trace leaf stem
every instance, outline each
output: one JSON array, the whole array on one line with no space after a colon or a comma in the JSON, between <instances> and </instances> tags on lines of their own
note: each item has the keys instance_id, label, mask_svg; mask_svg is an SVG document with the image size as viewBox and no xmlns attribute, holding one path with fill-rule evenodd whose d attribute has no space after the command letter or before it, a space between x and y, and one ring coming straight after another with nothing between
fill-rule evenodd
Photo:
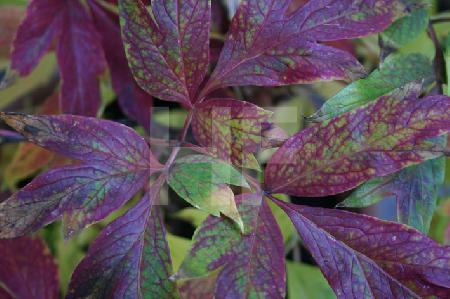
<instances>
[{"instance_id":1,"label":"leaf stem","mask_svg":"<svg viewBox=\"0 0 450 299\"><path fill-rule=\"evenodd\" d=\"M179 140L178 144L172 151L168 159L165 164L165 169L168 170L175 160L181 148L181 144L185 141L187 134L191 124L194 112L194 109L191 109L185 121Z\"/></svg>"},{"instance_id":2,"label":"leaf stem","mask_svg":"<svg viewBox=\"0 0 450 299\"><path fill-rule=\"evenodd\" d=\"M444 54L443 50L439 41L435 30L432 24L432 22L429 22L428 29L428 34L430 37L435 47L435 56L434 60L435 68L436 82L439 94L443 94L443 86L445 82L445 61Z\"/></svg>"}]
</instances>

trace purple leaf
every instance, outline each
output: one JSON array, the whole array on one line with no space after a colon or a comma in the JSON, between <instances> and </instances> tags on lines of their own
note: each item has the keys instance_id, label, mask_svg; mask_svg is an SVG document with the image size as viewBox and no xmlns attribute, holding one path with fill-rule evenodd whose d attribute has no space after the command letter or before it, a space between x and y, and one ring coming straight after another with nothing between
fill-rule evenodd
<instances>
[{"instance_id":1,"label":"purple leaf","mask_svg":"<svg viewBox=\"0 0 450 299\"><path fill-rule=\"evenodd\" d=\"M118 96L119 103L123 111L127 116L136 121L149 131L152 99L148 94L137 85L129 68L122 41L121 36L119 20L118 16L106 10L98 1L91 0L87 2L90 6L96 28L101 36L101 41L105 52L105 56L110 69L113 87Z\"/></svg>"},{"instance_id":2,"label":"purple leaf","mask_svg":"<svg viewBox=\"0 0 450 299\"><path fill-rule=\"evenodd\" d=\"M202 277L215 270L219 270L215 292L215 298L284 298L285 292L285 270L283 240L281 233L267 203L258 194L243 194L236 197L239 212L243 219L245 230L243 236L230 220L211 216L199 227L194 236L191 250L175 276L180 279Z\"/></svg>"},{"instance_id":3,"label":"purple leaf","mask_svg":"<svg viewBox=\"0 0 450 299\"><path fill-rule=\"evenodd\" d=\"M425 139L444 134L450 130L450 98L445 96L431 96L418 100L413 92L405 98L393 95L384 97L363 107L339 116L304 130L291 137L272 157L265 171L266 188L273 193L286 193L298 196L322 196L339 193L354 188L370 178L391 174L403 168L441 155L443 149Z\"/></svg>"},{"instance_id":4,"label":"purple leaf","mask_svg":"<svg viewBox=\"0 0 450 299\"><path fill-rule=\"evenodd\" d=\"M100 42L101 38L97 32L90 16L80 1L65 1L66 4L64 9L61 34L56 51L62 80L61 94L60 98L62 113L77 114L91 116L96 116L100 103L100 93L97 79L100 74L106 70L106 64L102 46Z\"/></svg>"},{"instance_id":5,"label":"purple leaf","mask_svg":"<svg viewBox=\"0 0 450 299\"><path fill-rule=\"evenodd\" d=\"M263 86L267 85L272 86L311 82L319 80L345 79L350 80L360 77L364 74L363 68L353 56L346 52L329 46L318 44L317 41L334 40L358 37L381 31L397 18L406 13L406 6L399 1L389 0L364 0L360 1L348 0L341 1L319 0L310 1L289 15L287 13L292 0L251 0L242 2L233 18L226 41L217 65L200 98L204 97L213 90L227 86L252 85Z\"/></svg>"},{"instance_id":6,"label":"purple leaf","mask_svg":"<svg viewBox=\"0 0 450 299\"><path fill-rule=\"evenodd\" d=\"M53 258L44 242L38 238L24 237L10 240L0 240L0 298L8 299L10 298L25 299L29 298L38 299L59 299L59 287L58 270Z\"/></svg>"},{"instance_id":7,"label":"purple leaf","mask_svg":"<svg viewBox=\"0 0 450 299\"><path fill-rule=\"evenodd\" d=\"M146 184L149 176L163 167L152 155L144 140L131 129L118 123L86 117L64 115L54 116L32 116L2 113L0 117L9 125L26 137L29 141L55 152L79 161L82 163L51 170L41 175L0 205L0 237L9 238L29 233L58 218L64 214L65 222L66 238L90 223L102 219L121 206Z\"/></svg>"},{"instance_id":8,"label":"purple leaf","mask_svg":"<svg viewBox=\"0 0 450 299\"><path fill-rule=\"evenodd\" d=\"M143 197L139 203L125 214L107 226L100 234L90 247L87 255L76 268L69 287L67 298L174 298L178 297L175 283L169 280L172 271L169 250L165 237L165 231L161 215L158 210L153 204L158 201L160 188L163 181L159 180L151 187L149 192Z\"/></svg>"},{"instance_id":9,"label":"purple leaf","mask_svg":"<svg viewBox=\"0 0 450 299\"><path fill-rule=\"evenodd\" d=\"M195 100L198 88L206 74L208 68L209 58L210 0L179 1L171 0L156 0L151 2L151 15L141 1L119 0L119 6L123 38L130 67L139 85L150 94L163 100L176 101L188 106Z\"/></svg>"},{"instance_id":10,"label":"purple leaf","mask_svg":"<svg viewBox=\"0 0 450 299\"><path fill-rule=\"evenodd\" d=\"M434 295L446 298L450 295L450 247L442 246L416 230L397 223L385 221L359 214L343 211L292 205L277 200L278 205L287 213L296 227L301 237L339 298L363 298L367 297L382 298L418 298L424 296Z\"/></svg>"},{"instance_id":11,"label":"purple leaf","mask_svg":"<svg viewBox=\"0 0 450 299\"><path fill-rule=\"evenodd\" d=\"M17 31L16 36L13 42L11 58L11 67L16 70L23 76L28 75L38 63L41 58L49 49L54 39L60 36L62 29L62 25L65 2L60 0L31 0L28 6L25 18L20 25Z\"/></svg>"},{"instance_id":12,"label":"purple leaf","mask_svg":"<svg viewBox=\"0 0 450 299\"><path fill-rule=\"evenodd\" d=\"M56 51L62 82L61 94L60 99L62 112L67 113L95 116L100 105L100 95L97 78L105 69L106 65L99 36L93 24L90 16L80 1L44 0L33 0L28 7L26 17L20 26L13 44L12 59L12 67L22 75L28 74L36 65L43 55L49 48L54 39L58 38Z\"/></svg>"}]
</instances>

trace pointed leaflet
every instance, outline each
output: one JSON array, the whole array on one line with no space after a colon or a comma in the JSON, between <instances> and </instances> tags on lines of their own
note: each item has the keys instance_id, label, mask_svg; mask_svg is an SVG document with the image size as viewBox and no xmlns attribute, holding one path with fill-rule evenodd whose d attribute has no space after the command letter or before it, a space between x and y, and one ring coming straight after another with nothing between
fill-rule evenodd
<instances>
[{"instance_id":1,"label":"pointed leaflet","mask_svg":"<svg viewBox=\"0 0 450 299\"><path fill-rule=\"evenodd\" d=\"M0 237L7 238L18 236L34 231L65 214L66 237L92 222L100 220L122 205L143 187L152 173L163 168L151 154L144 140L131 129L123 125L108 121L85 117L65 115L55 116L32 116L2 113L0 117L32 142L45 148L81 162L81 163L51 170L37 177L33 181L0 205Z\"/></svg>"},{"instance_id":2,"label":"pointed leaflet","mask_svg":"<svg viewBox=\"0 0 450 299\"><path fill-rule=\"evenodd\" d=\"M257 162L252 154L260 149L265 142L265 134L270 132L274 125L268 122L272 112L263 109L251 103L232 99L211 99L196 106L196 108L192 124L194 135L196 139L203 147L207 147L220 158L230 162L239 167L246 167L259 169Z\"/></svg>"},{"instance_id":3,"label":"pointed leaflet","mask_svg":"<svg viewBox=\"0 0 450 299\"><path fill-rule=\"evenodd\" d=\"M356 81L346 87L333 97L326 101L324 105L314 114L309 118L315 121L326 120L366 104L408 83L424 80L427 82L434 80L434 72L431 61L425 55L412 53L413 54L393 54L387 57L377 70L373 71L367 78Z\"/></svg>"},{"instance_id":4,"label":"pointed leaflet","mask_svg":"<svg viewBox=\"0 0 450 299\"><path fill-rule=\"evenodd\" d=\"M11 67L23 76L28 75L37 64L42 57L49 49L54 39L61 34L63 15L65 11L65 2L60 0L34 0L29 3L25 17L18 29L13 44L11 56Z\"/></svg>"},{"instance_id":5,"label":"pointed leaflet","mask_svg":"<svg viewBox=\"0 0 450 299\"><path fill-rule=\"evenodd\" d=\"M380 37L381 37L383 45L393 49L397 49L403 46L412 41L425 31L428 25L429 19L428 12L426 8L420 8L411 12L411 14L404 17L396 21L383 32Z\"/></svg>"},{"instance_id":6,"label":"pointed leaflet","mask_svg":"<svg viewBox=\"0 0 450 299\"><path fill-rule=\"evenodd\" d=\"M298 196L321 196L339 193L353 188L374 177L388 175L408 166L439 156L443 149L426 139L444 134L450 130L450 98L445 96L430 96L419 100L413 89L403 100L402 92L390 96L386 96L366 106L339 116L304 130L291 137L272 157L265 171L266 189L274 193L285 193Z\"/></svg>"},{"instance_id":7,"label":"pointed leaflet","mask_svg":"<svg viewBox=\"0 0 450 299\"><path fill-rule=\"evenodd\" d=\"M385 221L359 214L336 210L298 206L277 201L292 220L304 242L339 298L420 298L416 295L425 296L435 295L447 298L450 294L450 247L441 245L416 230L397 223Z\"/></svg>"},{"instance_id":8,"label":"pointed leaflet","mask_svg":"<svg viewBox=\"0 0 450 299\"><path fill-rule=\"evenodd\" d=\"M99 37L90 16L80 1L68 1L54 0L50 2L46 0L34 0L29 4L26 17L20 26L15 40L13 44L12 59L12 68L18 71L22 75L28 74L36 65L45 52L47 52L54 38L59 38L56 51L62 82L61 96L60 98L62 111L65 113L95 116L99 106L100 96L97 78L105 69L106 65Z\"/></svg>"},{"instance_id":9,"label":"pointed leaflet","mask_svg":"<svg viewBox=\"0 0 450 299\"><path fill-rule=\"evenodd\" d=\"M437 201L437 193L439 186L444 182L445 166L445 158L439 158L426 161L418 165L408 167L395 174L384 177L378 177L368 181L362 185L343 202L338 205L342 207L363 207L368 206L385 198L394 197L397 202L397 217L400 222L416 228L424 233L428 232Z\"/></svg>"},{"instance_id":10,"label":"pointed leaflet","mask_svg":"<svg viewBox=\"0 0 450 299\"><path fill-rule=\"evenodd\" d=\"M121 37L119 19L114 13L107 11L97 0L91 0L87 2L90 6L96 28L101 36L101 40L105 53L105 57L109 66L111 74L113 87L118 96L120 106L125 114L132 119L137 121L145 128L149 131L152 99L148 94L137 85L129 68Z\"/></svg>"},{"instance_id":11,"label":"pointed leaflet","mask_svg":"<svg viewBox=\"0 0 450 299\"><path fill-rule=\"evenodd\" d=\"M228 220L223 218L209 217L197 230L193 238L193 245L190 252L175 276L180 279L198 277L206 275L216 269L220 271L215 289L215 298L284 298L285 292L285 270L283 241L281 233L267 204L258 194L246 194L236 196L236 201L246 229L243 234Z\"/></svg>"},{"instance_id":12,"label":"pointed leaflet","mask_svg":"<svg viewBox=\"0 0 450 299\"><path fill-rule=\"evenodd\" d=\"M237 185L235 186L249 187L242 175L230 165L222 161L207 156L199 155L190 155L177 160L174 164L170 172L168 183L173 190L181 197L196 207L205 211L215 216L220 216L221 213L231 218L242 228L242 221L235 204L233 191L226 184Z\"/></svg>"},{"instance_id":13,"label":"pointed leaflet","mask_svg":"<svg viewBox=\"0 0 450 299\"><path fill-rule=\"evenodd\" d=\"M163 100L176 101L189 107L196 96L197 90L207 72L209 59L210 0L156 0L151 2L151 15L141 0L136 1L128 0L119 0L119 6L123 38L130 67L139 85L150 94Z\"/></svg>"},{"instance_id":14,"label":"pointed leaflet","mask_svg":"<svg viewBox=\"0 0 450 299\"><path fill-rule=\"evenodd\" d=\"M172 271L169 250L165 237L165 231L162 216L157 207L152 207L158 198L162 180L158 180L136 206L107 226L100 234L90 247L87 255L76 268L69 287L67 298L153 298L158 299L167 298L178 298L175 283L169 280Z\"/></svg>"},{"instance_id":15,"label":"pointed leaflet","mask_svg":"<svg viewBox=\"0 0 450 299\"><path fill-rule=\"evenodd\" d=\"M235 85L267 85L274 86L310 82L318 80L345 79L353 79L364 74L364 70L357 60L348 53L329 46L319 44L316 42L358 37L381 31L385 28L396 18L405 13L407 7L399 1L388 0L362 1L349 0L339 1L311 1L288 16L287 11L292 0L251 0L242 2L233 18L227 38L216 68L206 86L202 96L218 88Z\"/></svg>"},{"instance_id":16,"label":"pointed leaflet","mask_svg":"<svg viewBox=\"0 0 450 299\"><path fill-rule=\"evenodd\" d=\"M49 250L43 241L38 238L23 237L10 240L0 240L0 298L22 298L45 299L55 299L59 298L59 287L57 267L54 262Z\"/></svg>"}]
</instances>

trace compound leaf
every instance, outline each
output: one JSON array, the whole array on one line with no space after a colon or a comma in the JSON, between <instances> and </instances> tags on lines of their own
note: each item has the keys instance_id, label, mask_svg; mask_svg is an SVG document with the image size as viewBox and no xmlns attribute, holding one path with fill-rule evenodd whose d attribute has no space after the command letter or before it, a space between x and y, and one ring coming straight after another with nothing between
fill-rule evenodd
<instances>
[{"instance_id":1,"label":"compound leaf","mask_svg":"<svg viewBox=\"0 0 450 299\"><path fill-rule=\"evenodd\" d=\"M173 281L168 280L172 271L169 250L165 236L165 231L160 211L153 204L157 202L162 180L158 180L151 188L149 192L132 208L125 214L107 226L100 234L90 247L86 257L78 265L72 277L67 298L169 298L178 298L176 287Z\"/></svg>"},{"instance_id":2,"label":"compound leaf","mask_svg":"<svg viewBox=\"0 0 450 299\"><path fill-rule=\"evenodd\" d=\"M304 130L291 137L272 157L265 171L266 189L274 193L285 193L298 196L321 196L339 193L353 188L374 177L388 175L408 166L441 156L443 149L427 139L447 133L450 128L450 98L445 96L429 96L418 100L416 90L407 90L405 98L403 92L393 95L384 97L363 107L339 116Z\"/></svg>"},{"instance_id":3,"label":"compound leaf","mask_svg":"<svg viewBox=\"0 0 450 299\"><path fill-rule=\"evenodd\" d=\"M431 61L422 54L411 53L413 54L393 54L388 56L377 70L373 71L368 77L352 83L346 87L333 97L326 101L324 105L315 113L309 118L313 121L318 121L330 119L336 116L366 104L388 93L409 83L423 80L430 81L434 80L434 73Z\"/></svg>"},{"instance_id":4,"label":"compound leaf","mask_svg":"<svg viewBox=\"0 0 450 299\"><path fill-rule=\"evenodd\" d=\"M307 247L318 264L338 298L417 298L435 295L441 297L448 297L450 293L450 248L439 244L416 230L397 223L385 221L359 214L343 211L294 205L277 201L291 219Z\"/></svg>"},{"instance_id":5,"label":"compound leaf","mask_svg":"<svg viewBox=\"0 0 450 299\"><path fill-rule=\"evenodd\" d=\"M162 169L162 165L153 157L145 141L131 129L118 123L86 117L65 115L55 116L32 116L8 113L1 113L0 118L23 135L31 142L62 155L80 161L80 163L51 170L39 176L21 190L0 205L0 238L13 237L29 233L57 219L64 214L65 221L66 237L72 234L92 222L100 220L122 205L144 186L151 174Z\"/></svg>"},{"instance_id":6,"label":"compound leaf","mask_svg":"<svg viewBox=\"0 0 450 299\"><path fill-rule=\"evenodd\" d=\"M175 276L179 279L202 277L215 270L220 271L215 288L215 298L284 298L285 292L285 270L283 238L269 207L260 195L246 193L236 197L238 208L244 222L245 229L243 234L227 219L210 216L197 230L193 238L193 244L191 250Z\"/></svg>"},{"instance_id":7,"label":"compound leaf","mask_svg":"<svg viewBox=\"0 0 450 299\"><path fill-rule=\"evenodd\" d=\"M47 299L55 299L59 298L59 292L58 269L49 250L43 241L39 238L23 237L21 238L6 240L0 240L0 298L24 298Z\"/></svg>"},{"instance_id":8,"label":"compound leaf","mask_svg":"<svg viewBox=\"0 0 450 299\"><path fill-rule=\"evenodd\" d=\"M243 224L235 204L233 191L226 184L245 187L249 187L242 175L230 165L222 161L207 156L199 155L190 155L177 160L171 170L168 181L171 188L181 197L196 207L205 211L215 216L220 216L221 213L231 218L243 229Z\"/></svg>"},{"instance_id":9,"label":"compound leaf","mask_svg":"<svg viewBox=\"0 0 450 299\"><path fill-rule=\"evenodd\" d=\"M119 7L123 39L130 67L139 85L150 94L163 100L176 101L189 107L194 100L199 86L206 74L209 62L209 49L210 11L211 5L209 0L182 1L168 0L161 0L151 1L151 14L141 1L119 0Z\"/></svg>"},{"instance_id":10,"label":"compound leaf","mask_svg":"<svg viewBox=\"0 0 450 299\"><path fill-rule=\"evenodd\" d=\"M288 11L292 0L252 0L242 2L232 20L228 34L217 65L200 98L221 87L242 85L273 86L310 82L319 80L345 79L350 80L363 76L364 70L355 58L345 51L317 43L319 41L327 41L358 37L382 31L394 20L407 12L408 6L399 1L385 0L369 1L365 0L359 1L350 0L338 1L311 1L288 15Z\"/></svg>"}]
</instances>

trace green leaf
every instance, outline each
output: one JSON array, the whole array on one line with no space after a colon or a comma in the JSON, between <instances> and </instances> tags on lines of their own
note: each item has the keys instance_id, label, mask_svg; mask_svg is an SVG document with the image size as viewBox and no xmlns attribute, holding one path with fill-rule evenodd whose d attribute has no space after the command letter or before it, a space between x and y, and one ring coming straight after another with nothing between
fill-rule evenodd
<instances>
[{"instance_id":1,"label":"green leaf","mask_svg":"<svg viewBox=\"0 0 450 299\"><path fill-rule=\"evenodd\" d=\"M168 182L172 189L181 197L194 206L215 216L220 216L220 213L234 220L243 231L243 224L236 207L234 200L234 194L227 184L245 187L249 187L241 173L225 162L203 155L190 155L182 158L176 161L170 172Z\"/></svg>"},{"instance_id":2,"label":"green leaf","mask_svg":"<svg viewBox=\"0 0 450 299\"><path fill-rule=\"evenodd\" d=\"M291 298L322 298L320 299L337 298L325 279L318 267L316 267L302 263L291 262L287 262L287 275L288 297Z\"/></svg>"},{"instance_id":3,"label":"green leaf","mask_svg":"<svg viewBox=\"0 0 450 299\"><path fill-rule=\"evenodd\" d=\"M391 92L397 88L411 82L423 80L430 81L434 78L434 73L431 62L428 58L420 54L412 53L414 54L393 54L387 57L377 70L373 71L367 78L356 81L349 85L333 97L328 100L317 112L309 118L313 121L318 121L330 119L336 116L366 104L387 93Z\"/></svg>"},{"instance_id":4,"label":"green leaf","mask_svg":"<svg viewBox=\"0 0 450 299\"><path fill-rule=\"evenodd\" d=\"M424 32L427 27L429 18L427 10L428 9L422 8L415 10L409 15L402 18L396 21L381 34L384 44L391 48L395 49L399 48L418 37L422 33Z\"/></svg>"}]
</instances>

